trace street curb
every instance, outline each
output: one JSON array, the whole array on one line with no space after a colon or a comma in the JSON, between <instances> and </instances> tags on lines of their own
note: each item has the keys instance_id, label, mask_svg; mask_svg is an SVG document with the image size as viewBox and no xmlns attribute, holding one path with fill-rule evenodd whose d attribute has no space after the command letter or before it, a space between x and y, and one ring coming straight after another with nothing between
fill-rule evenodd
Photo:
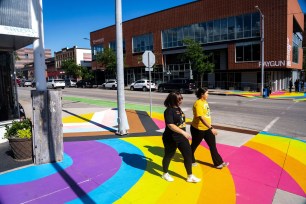
<instances>
[{"instance_id":1,"label":"street curb","mask_svg":"<svg viewBox=\"0 0 306 204\"><path fill-rule=\"evenodd\" d=\"M253 135L257 135L260 131L253 130L240 128L235 127L231 127L222 125L220 125L216 124L218 125L214 125L212 126L216 129L223 130L227 131L240 133ZM191 125L191 122L186 122L186 124Z\"/></svg>"}]
</instances>

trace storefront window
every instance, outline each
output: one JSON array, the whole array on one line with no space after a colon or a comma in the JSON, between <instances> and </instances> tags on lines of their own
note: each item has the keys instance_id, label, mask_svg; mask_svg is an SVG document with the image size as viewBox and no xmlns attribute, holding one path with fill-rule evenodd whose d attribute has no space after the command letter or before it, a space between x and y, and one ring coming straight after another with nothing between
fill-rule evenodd
<instances>
[{"instance_id":1,"label":"storefront window","mask_svg":"<svg viewBox=\"0 0 306 204\"><path fill-rule=\"evenodd\" d=\"M14 74L14 72L13 53L7 52L0 52L0 114L0 122L4 121L9 120L17 119L19 117L18 110L17 94L16 87L16 80Z\"/></svg>"}]
</instances>

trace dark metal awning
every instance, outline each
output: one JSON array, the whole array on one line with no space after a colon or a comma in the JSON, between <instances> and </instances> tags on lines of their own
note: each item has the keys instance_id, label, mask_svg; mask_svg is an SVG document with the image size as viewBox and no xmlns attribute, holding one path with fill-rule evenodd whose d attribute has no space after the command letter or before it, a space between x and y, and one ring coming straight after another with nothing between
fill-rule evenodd
<instances>
[{"instance_id":1,"label":"dark metal awning","mask_svg":"<svg viewBox=\"0 0 306 204\"><path fill-rule=\"evenodd\" d=\"M33 43L36 38L34 37L16 36L12 35L8 35L0 34L0 49L3 50L17 50L21 48L25 47Z\"/></svg>"}]
</instances>

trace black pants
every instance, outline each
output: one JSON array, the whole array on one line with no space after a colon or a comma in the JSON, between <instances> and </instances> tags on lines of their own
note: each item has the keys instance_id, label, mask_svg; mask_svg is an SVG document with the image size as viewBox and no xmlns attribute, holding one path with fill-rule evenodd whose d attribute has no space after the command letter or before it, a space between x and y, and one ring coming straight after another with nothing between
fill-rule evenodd
<instances>
[{"instance_id":1,"label":"black pants","mask_svg":"<svg viewBox=\"0 0 306 204\"><path fill-rule=\"evenodd\" d=\"M202 131L195 128L191 125L190 128L191 133L192 137L192 142L191 146L192 154L192 162L195 162L195 159L194 154L197 148L203 139L204 139L209 147L210 151L210 152L214 166L217 166L223 163L223 161L221 157L218 152L216 145L216 140L215 136L212 132L211 130Z\"/></svg>"},{"instance_id":2,"label":"black pants","mask_svg":"<svg viewBox=\"0 0 306 204\"><path fill-rule=\"evenodd\" d=\"M163 172L166 173L168 172L168 168L171 160L173 157L175 153L177 148L178 148L182 155L184 159L184 164L187 174L188 175L192 174L192 153L190 145L188 139L182 135L178 134L171 136L167 135L162 138L165 149L164 150L164 155L162 163L163 167Z\"/></svg>"}]
</instances>

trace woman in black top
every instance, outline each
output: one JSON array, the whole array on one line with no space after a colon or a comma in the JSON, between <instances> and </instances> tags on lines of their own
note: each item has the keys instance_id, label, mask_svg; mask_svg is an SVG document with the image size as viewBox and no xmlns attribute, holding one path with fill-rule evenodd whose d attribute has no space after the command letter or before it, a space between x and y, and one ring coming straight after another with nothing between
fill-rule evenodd
<instances>
[{"instance_id":1,"label":"woman in black top","mask_svg":"<svg viewBox=\"0 0 306 204\"><path fill-rule=\"evenodd\" d=\"M162 178L168 181L173 181L174 179L169 175L168 170L169 164L175 153L177 148L178 148L182 155L184 159L184 165L187 172L187 182L192 182L196 183L202 180L196 177L192 173L192 153L189 141L188 139L191 139L191 135L185 131L186 127L185 116L183 112L179 106L181 105L183 98L179 92L171 92L167 97L163 104L168 108L164 111L164 115L166 127L162 138L165 149L164 150L164 155L162 163L163 167L163 173Z\"/></svg>"}]
</instances>

